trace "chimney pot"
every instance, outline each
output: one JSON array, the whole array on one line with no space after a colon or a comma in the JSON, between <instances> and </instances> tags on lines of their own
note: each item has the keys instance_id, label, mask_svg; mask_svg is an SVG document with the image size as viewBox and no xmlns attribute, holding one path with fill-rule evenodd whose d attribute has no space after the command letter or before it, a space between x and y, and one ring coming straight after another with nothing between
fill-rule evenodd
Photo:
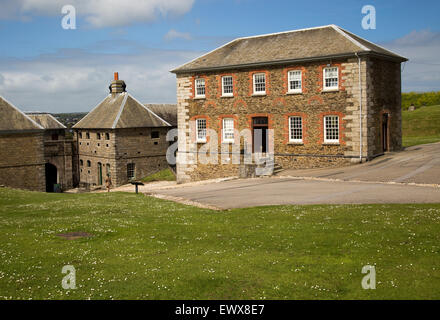
<instances>
[{"instance_id":1,"label":"chimney pot","mask_svg":"<svg viewBox=\"0 0 440 320\"><path fill-rule=\"evenodd\" d=\"M114 78L115 82L117 80L119 80L118 73L119 72L115 72L114 74Z\"/></svg>"}]
</instances>

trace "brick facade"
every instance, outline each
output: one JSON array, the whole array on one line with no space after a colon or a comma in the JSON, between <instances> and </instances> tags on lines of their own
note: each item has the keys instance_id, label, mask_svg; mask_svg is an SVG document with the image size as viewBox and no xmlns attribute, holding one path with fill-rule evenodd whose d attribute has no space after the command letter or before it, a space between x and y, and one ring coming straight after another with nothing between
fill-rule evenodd
<instances>
[{"instance_id":1,"label":"brick facade","mask_svg":"<svg viewBox=\"0 0 440 320\"><path fill-rule=\"evenodd\" d=\"M326 166L336 166L359 161L360 151L359 66L357 57L344 59L321 61L287 65L259 67L255 70L245 69L234 69L217 72L203 72L206 85L206 97L202 99L193 99L194 79L200 75L181 73L177 75L178 124L179 132L179 152L177 168L179 182L238 175L238 166L230 164L214 165L197 165L195 152L202 145L193 143L194 127L190 121L202 116L208 119L209 128L214 129L221 139L221 118L226 115L234 119L235 130L251 129L253 116L267 116L269 120L269 128L274 128L274 144L275 160L285 168L310 168ZM381 112L389 112L389 150L401 150L400 63L363 56L360 64L362 84L362 133L363 137L362 156L364 160L381 154ZM324 144L324 136L323 120L325 115L337 115L339 119L339 144ZM301 115L303 120L303 143L288 143L288 116ZM323 69L329 66L338 67L338 90L323 91ZM302 93L288 93L287 75L289 70L302 70ZM253 95L253 77L254 73L266 73L266 95ZM221 75L232 75L234 85L234 97L221 97ZM218 157L221 157L221 144L219 139ZM243 150L243 140L239 147Z\"/></svg>"}]
</instances>

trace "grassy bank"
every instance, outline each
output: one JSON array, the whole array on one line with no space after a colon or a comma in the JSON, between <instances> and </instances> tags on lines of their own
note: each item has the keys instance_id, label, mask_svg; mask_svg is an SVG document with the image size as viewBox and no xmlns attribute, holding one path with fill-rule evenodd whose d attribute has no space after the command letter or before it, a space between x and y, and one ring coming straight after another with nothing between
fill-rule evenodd
<instances>
[{"instance_id":1,"label":"grassy bank","mask_svg":"<svg viewBox=\"0 0 440 320\"><path fill-rule=\"evenodd\" d=\"M91 299L350 299L387 299L440 298L440 204L430 205L279 206L242 209L220 212L186 206L140 195L123 193L97 194L46 194L0 188L0 299L64 299L68 298ZM365 290L361 289L362 266L376 264L377 290ZM62 275L61 270L64 265L72 265L76 268L77 290L64 290L61 286ZM94 236L69 241L56 235L69 232L86 232Z\"/></svg>"},{"instance_id":2,"label":"grassy bank","mask_svg":"<svg viewBox=\"0 0 440 320\"><path fill-rule=\"evenodd\" d=\"M403 144L405 147L421 144L431 143L440 141L440 105L438 106L432 106L420 108L413 111L402 111L402 122Z\"/></svg>"},{"instance_id":3,"label":"grassy bank","mask_svg":"<svg viewBox=\"0 0 440 320\"><path fill-rule=\"evenodd\" d=\"M159 181L174 181L177 179L171 170L172 169L166 168L168 169L165 169L150 175L141 179L141 181L146 183L150 182Z\"/></svg>"}]
</instances>

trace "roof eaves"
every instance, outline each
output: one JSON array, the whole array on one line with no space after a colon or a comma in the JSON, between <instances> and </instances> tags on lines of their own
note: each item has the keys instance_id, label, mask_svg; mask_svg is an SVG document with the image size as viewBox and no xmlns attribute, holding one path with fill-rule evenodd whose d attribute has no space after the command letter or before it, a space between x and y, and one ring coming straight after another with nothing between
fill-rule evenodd
<instances>
[{"instance_id":1,"label":"roof eaves","mask_svg":"<svg viewBox=\"0 0 440 320\"><path fill-rule=\"evenodd\" d=\"M123 111L124 107L125 107L128 96L128 93L124 92L123 94L125 94L124 98L121 104L120 108L116 117L112 125L112 129L115 129Z\"/></svg>"},{"instance_id":2,"label":"roof eaves","mask_svg":"<svg viewBox=\"0 0 440 320\"><path fill-rule=\"evenodd\" d=\"M361 52L357 54L362 55L369 55L374 56L388 60L400 62L405 62L409 60L409 59L402 56L396 55L395 56L387 54L380 53L372 51L373 52Z\"/></svg>"},{"instance_id":3,"label":"roof eaves","mask_svg":"<svg viewBox=\"0 0 440 320\"><path fill-rule=\"evenodd\" d=\"M282 60L266 61L252 63L233 65L228 65L211 67L197 68L189 69L180 71L175 74L178 74L197 72L203 72L220 70L233 69L241 69L257 67L271 65L280 65L294 63L307 62L324 60L344 58L355 57L355 52L349 52L335 55L319 56L303 58L291 59ZM370 51L365 52L365 55L372 52ZM360 51L356 53L360 53L363 51Z\"/></svg>"}]
</instances>

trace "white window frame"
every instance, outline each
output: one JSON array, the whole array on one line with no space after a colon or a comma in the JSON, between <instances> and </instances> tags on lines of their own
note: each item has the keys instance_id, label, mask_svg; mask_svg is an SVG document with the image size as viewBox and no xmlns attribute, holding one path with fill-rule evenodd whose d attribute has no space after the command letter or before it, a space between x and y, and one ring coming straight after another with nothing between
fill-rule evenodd
<instances>
[{"instance_id":1,"label":"white window frame","mask_svg":"<svg viewBox=\"0 0 440 320\"><path fill-rule=\"evenodd\" d=\"M207 120L204 118L198 118L200 119L196 119L196 142L200 143L204 143L208 140L206 139L207 133ZM199 134L199 130L203 130L204 129L199 129L199 122L200 122L203 121L205 122L205 126L204 130L205 132L204 137L201 137Z\"/></svg>"},{"instance_id":2,"label":"white window frame","mask_svg":"<svg viewBox=\"0 0 440 320\"><path fill-rule=\"evenodd\" d=\"M225 97L232 97L234 95L233 90L234 90L233 85L233 77L229 75L227 76L223 76L221 80L222 82L222 96ZM231 84L232 92L225 92L225 85L224 81L226 78L230 78L231 82Z\"/></svg>"},{"instance_id":3,"label":"white window frame","mask_svg":"<svg viewBox=\"0 0 440 320\"><path fill-rule=\"evenodd\" d=\"M337 91L339 88L339 80L340 82L339 75L339 68L337 67L327 67L323 69L323 90L326 91ZM336 71L336 85L331 86L327 86L326 81L328 79L334 79L334 77L331 77L327 76L327 71L333 69L337 70Z\"/></svg>"},{"instance_id":4,"label":"white window frame","mask_svg":"<svg viewBox=\"0 0 440 320\"><path fill-rule=\"evenodd\" d=\"M135 178L136 168L136 167L135 163L128 163L127 166L127 179L129 179L130 180Z\"/></svg>"},{"instance_id":5,"label":"white window frame","mask_svg":"<svg viewBox=\"0 0 440 320\"><path fill-rule=\"evenodd\" d=\"M323 120L324 124L323 126L324 128L324 143L335 144L339 144L340 138L340 130L339 126L340 122L339 116L335 115L327 115L329 116L324 116ZM336 118L337 123L336 128L334 127L327 128L327 119L329 118ZM336 139L327 137L327 132L328 128L330 130L337 130L337 134L338 138Z\"/></svg>"},{"instance_id":6,"label":"white window frame","mask_svg":"<svg viewBox=\"0 0 440 320\"><path fill-rule=\"evenodd\" d=\"M234 120L235 119L227 117L229 118L223 118L222 121L222 142L227 143L234 143L235 141L235 134L234 129L235 131L235 125ZM232 128L226 128L225 122L227 121L231 121L232 123ZM226 135L226 134L232 134L232 138L227 138Z\"/></svg>"},{"instance_id":7,"label":"white window frame","mask_svg":"<svg viewBox=\"0 0 440 320\"><path fill-rule=\"evenodd\" d=\"M300 70L292 70L288 71L288 93L302 93L302 71ZM291 81L295 81L299 81L300 87L301 88L293 89L291 87ZM295 80L292 79L292 74L294 73L299 74L299 80L295 79Z\"/></svg>"},{"instance_id":8,"label":"white window frame","mask_svg":"<svg viewBox=\"0 0 440 320\"><path fill-rule=\"evenodd\" d=\"M303 143L303 118L300 116L289 116L289 142L294 143ZM292 119L294 118L299 118L300 120L301 139L297 139L293 138L292 133L292 129L299 129L297 128L292 128Z\"/></svg>"},{"instance_id":9,"label":"white window frame","mask_svg":"<svg viewBox=\"0 0 440 320\"><path fill-rule=\"evenodd\" d=\"M206 82L204 78L197 78L199 79L195 79L195 97L198 98L205 98L206 96ZM203 94L199 94L198 91L199 88L201 88L203 87ZM203 86L199 84L200 83L202 83L203 81Z\"/></svg>"},{"instance_id":10,"label":"white window frame","mask_svg":"<svg viewBox=\"0 0 440 320\"><path fill-rule=\"evenodd\" d=\"M256 95L264 95L266 94L267 84L266 74L264 73L254 73L253 76L253 94ZM256 78L259 76L263 76L264 78L264 91L257 91L256 88L257 84L256 82Z\"/></svg>"}]
</instances>

